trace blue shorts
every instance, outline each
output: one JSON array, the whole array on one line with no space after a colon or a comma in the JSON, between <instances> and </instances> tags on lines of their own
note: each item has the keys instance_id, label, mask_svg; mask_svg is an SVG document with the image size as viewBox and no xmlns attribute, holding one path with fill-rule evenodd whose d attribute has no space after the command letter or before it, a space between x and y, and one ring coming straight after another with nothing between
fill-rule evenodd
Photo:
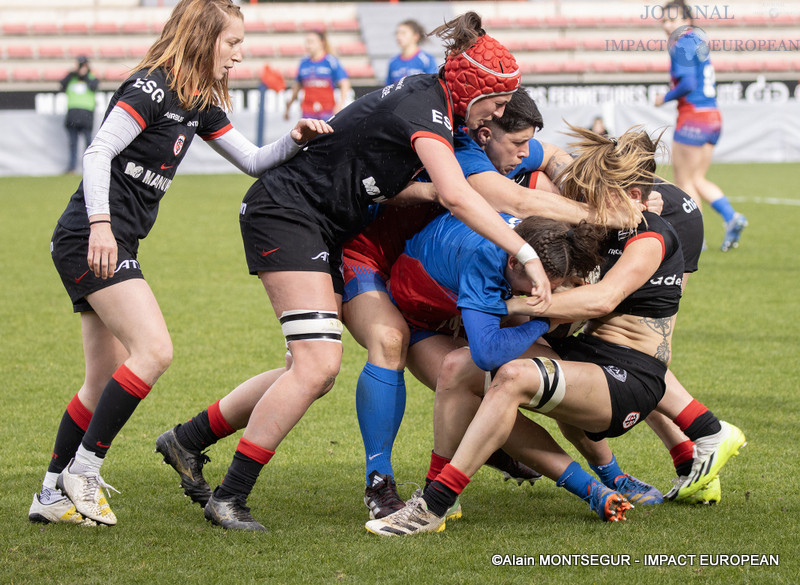
<instances>
[{"instance_id":1,"label":"blue shorts","mask_svg":"<svg viewBox=\"0 0 800 585\"><path fill-rule=\"evenodd\" d=\"M345 268L345 276L344 292L342 301L347 302L361 294L370 291L376 291L383 292L388 294L386 283L387 278L384 272L372 266L362 263L355 262L345 256L344 264Z\"/></svg>"},{"instance_id":2,"label":"blue shorts","mask_svg":"<svg viewBox=\"0 0 800 585\"><path fill-rule=\"evenodd\" d=\"M706 110L687 112L683 113L679 112L675 132L673 138L675 142L692 146L702 146L706 144L716 145L719 139L721 132L721 116L719 110Z\"/></svg>"}]
</instances>

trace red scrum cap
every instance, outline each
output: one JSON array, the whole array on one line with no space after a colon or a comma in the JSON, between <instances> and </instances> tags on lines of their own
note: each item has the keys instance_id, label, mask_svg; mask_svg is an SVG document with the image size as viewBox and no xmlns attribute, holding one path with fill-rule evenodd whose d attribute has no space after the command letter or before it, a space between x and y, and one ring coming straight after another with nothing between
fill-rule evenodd
<instances>
[{"instance_id":1,"label":"red scrum cap","mask_svg":"<svg viewBox=\"0 0 800 585\"><path fill-rule=\"evenodd\" d=\"M456 55L448 56L444 65L444 77L453 98L455 114L467 118L471 105L478 99L492 95L503 95L512 93L520 87L521 73L514 57L502 44L489 35L481 35L472 47Z\"/></svg>"}]
</instances>

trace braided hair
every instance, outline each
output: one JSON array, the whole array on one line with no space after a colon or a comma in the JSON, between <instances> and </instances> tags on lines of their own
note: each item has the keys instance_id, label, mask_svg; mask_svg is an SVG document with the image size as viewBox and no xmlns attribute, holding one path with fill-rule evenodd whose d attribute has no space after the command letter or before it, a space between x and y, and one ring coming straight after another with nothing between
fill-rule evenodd
<instances>
[{"instance_id":1,"label":"braided hair","mask_svg":"<svg viewBox=\"0 0 800 585\"><path fill-rule=\"evenodd\" d=\"M590 274L603 260L599 250L607 231L602 227L582 221L573 227L562 221L536 216L531 216L522 220L515 228L516 232L535 249L549 279L558 279L573 276L584 278Z\"/></svg>"}]
</instances>

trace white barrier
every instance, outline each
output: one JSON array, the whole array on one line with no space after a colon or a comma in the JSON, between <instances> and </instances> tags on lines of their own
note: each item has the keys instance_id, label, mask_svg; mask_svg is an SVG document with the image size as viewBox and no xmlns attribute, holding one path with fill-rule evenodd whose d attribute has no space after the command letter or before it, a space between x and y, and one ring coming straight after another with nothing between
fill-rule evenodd
<instances>
[{"instance_id":1,"label":"white barrier","mask_svg":"<svg viewBox=\"0 0 800 585\"><path fill-rule=\"evenodd\" d=\"M722 104L723 132L714 154L714 162L800 162L800 102L795 95L778 102L761 101L753 103L744 100ZM31 111L0 111L0 176L43 176L61 174L66 168L68 160L66 131L63 127L63 114L44 114ZM644 125L651 133L667 128L663 139L670 144L676 116L674 103L658 109L648 104L646 99L623 104L606 101L599 103L589 101L588 105L556 105L544 98L538 101L546 125L538 136L544 141L566 147L568 140L561 132L565 129L564 120L579 126L589 126L596 115L602 114L610 131L617 134L634 125ZM233 166L215 153L198 138L187 153L179 172L192 174L237 172ZM284 121L278 107L268 107L266 141L271 142L290 129L295 121ZM257 111L237 109L230 117L235 127L255 142Z\"/></svg>"}]
</instances>

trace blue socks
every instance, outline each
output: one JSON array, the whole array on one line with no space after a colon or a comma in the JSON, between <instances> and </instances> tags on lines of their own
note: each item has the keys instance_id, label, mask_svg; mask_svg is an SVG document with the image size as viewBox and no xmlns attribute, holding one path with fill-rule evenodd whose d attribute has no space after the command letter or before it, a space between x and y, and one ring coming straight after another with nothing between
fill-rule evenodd
<instances>
[{"instance_id":1,"label":"blue socks","mask_svg":"<svg viewBox=\"0 0 800 585\"><path fill-rule=\"evenodd\" d=\"M369 481L369 476L374 470L383 475L393 475L391 460L392 447L403 418L406 399L406 389L404 379L404 371L386 369L367 362L358 379L356 391L356 407L358 420L366 455L366 481Z\"/></svg>"},{"instance_id":2,"label":"blue socks","mask_svg":"<svg viewBox=\"0 0 800 585\"><path fill-rule=\"evenodd\" d=\"M615 456L612 455L612 460L608 463L603 465L597 466L590 465L590 467L595 473L604 485L612 489L616 489L614 483L615 478L624 474L618 465Z\"/></svg>"},{"instance_id":3,"label":"blue socks","mask_svg":"<svg viewBox=\"0 0 800 585\"><path fill-rule=\"evenodd\" d=\"M735 215L735 211L726 196L723 195L722 197L711 204L711 206L715 211L721 215L723 219L726 223L730 221L733 217Z\"/></svg>"},{"instance_id":4,"label":"blue socks","mask_svg":"<svg viewBox=\"0 0 800 585\"><path fill-rule=\"evenodd\" d=\"M558 479L556 483L557 487L563 487L585 501L589 500L589 489L591 485L595 480L581 467L579 463L573 461Z\"/></svg>"}]
</instances>

